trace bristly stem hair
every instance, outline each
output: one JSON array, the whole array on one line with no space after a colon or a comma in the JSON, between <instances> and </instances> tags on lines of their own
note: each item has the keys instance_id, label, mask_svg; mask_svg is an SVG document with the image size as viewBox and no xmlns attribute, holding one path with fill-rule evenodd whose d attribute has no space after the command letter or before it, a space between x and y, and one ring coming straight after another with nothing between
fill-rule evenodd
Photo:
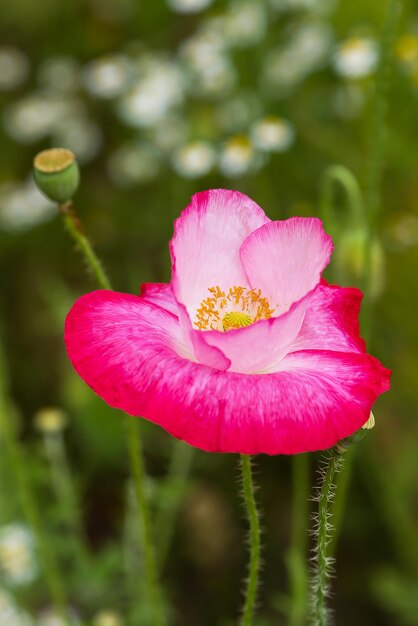
<instances>
[{"instance_id":1,"label":"bristly stem hair","mask_svg":"<svg viewBox=\"0 0 418 626\"><path fill-rule=\"evenodd\" d=\"M312 626L328 626L330 613L327 603L329 592L329 581L332 571L333 558L329 555L329 544L332 538L333 527L330 522L331 513L330 507L334 497L335 490L334 479L336 474L342 469L343 457L334 447L324 459L324 463L320 468L321 482L313 499L318 502L318 510L313 532L315 537L314 556L314 567L311 581L312 605Z\"/></svg>"},{"instance_id":2,"label":"bristly stem hair","mask_svg":"<svg viewBox=\"0 0 418 626\"><path fill-rule=\"evenodd\" d=\"M240 454L240 460L242 481L243 495L249 527L249 538L250 556L248 574L246 582L245 597L243 610L240 622L240 626L253 626L257 595L259 584L259 576L261 561L261 535L260 518L255 497L255 489L252 468L252 461L250 455Z\"/></svg>"}]
</instances>

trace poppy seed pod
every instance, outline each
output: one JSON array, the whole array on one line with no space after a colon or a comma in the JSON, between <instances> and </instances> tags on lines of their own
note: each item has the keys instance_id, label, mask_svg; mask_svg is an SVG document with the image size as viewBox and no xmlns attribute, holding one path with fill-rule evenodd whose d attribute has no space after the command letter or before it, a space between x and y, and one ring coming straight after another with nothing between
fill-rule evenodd
<instances>
[{"instance_id":1,"label":"poppy seed pod","mask_svg":"<svg viewBox=\"0 0 418 626\"><path fill-rule=\"evenodd\" d=\"M71 151L61 148L55 148L42 151L34 158L34 178L39 189L50 199L56 202L61 203L71 200L77 190L80 178L78 165L75 156Z\"/></svg>"}]
</instances>

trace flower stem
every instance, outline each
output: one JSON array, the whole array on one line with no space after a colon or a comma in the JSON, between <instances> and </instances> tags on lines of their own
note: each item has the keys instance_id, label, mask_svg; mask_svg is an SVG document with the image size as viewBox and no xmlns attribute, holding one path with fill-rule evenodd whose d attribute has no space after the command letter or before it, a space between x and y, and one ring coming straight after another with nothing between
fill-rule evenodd
<instances>
[{"instance_id":1,"label":"flower stem","mask_svg":"<svg viewBox=\"0 0 418 626\"><path fill-rule=\"evenodd\" d=\"M303 626L306 620L306 614L307 604L306 600L307 592L307 576L305 564L306 560L308 516L309 508L309 458L306 453L292 456L292 492L293 496L292 513L292 544L287 556L291 593L289 613L289 626Z\"/></svg>"},{"instance_id":2,"label":"flower stem","mask_svg":"<svg viewBox=\"0 0 418 626\"><path fill-rule=\"evenodd\" d=\"M141 513L141 544L143 548L144 556L147 592L153 615L153 622L155 626L165 626L165 621L162 606L162 599L158 581L157 566L151 527L151 522L145 488L145 475L141 442L139 434L138 425L132 417L128 416L127 423L129 446L129 453L132 469L135 494L138 508Z\"/></svg>"},{"instance_id":3,"label":"flower stem","mask_svg":"<svg viewBox=\"0 0 418 626\"><path fill-rule=\"evenodd\" d=\"M330 557L328 549L332 534L332 528L329 522L331 514L330 509L330 505L333 500L335 490L334 479L336 473L340 471L343 462L342 457L334 447L325 460L326 466L321 472L323 475L322 481L317 498L318 502L318 512L317 525L315 535L316 542L315 549L315 561L314 574L311 581L313 605L312 622L313 626L327 626L329 623L329 611L327 605L327 598L329 590L329 580L331 573L332 558Z\"/></svg>"},{"instance_id":4,"label":"flower stem","mask_svg":"<svg viewBox=\"0 0 418 626\"><path fill-rule=\"evenodd\" d=\"M255 607L259 582L259 573L261 562L261 534L259 514L257 507L255 496L255 490L252 472L251 456L242 454L240 455L241 471L243 486L243 495L249 527L250 556L248 578L246 582L245 600L240 626L253 626Z\"/></svg>"},{"instance_id":5,"label":"flower stem","mask_svg":"<svg viewBox=\"0 0 418 626\"><path fill-rule=\"evenodd\" d=\"M70 235L77 245L86 263L87 267L93 274L98 284L101 288L109 290L112 288L109 280L98 257L95 253L88 239L83 232L81 224L75 212L74 207L71 202L63 203L59 208L62 215L64 223Z\"/></svg>"},{"instance_id":6,"label":"flower stem","mask_svg":"<svg viewBox=\"0 0 418 626\"><path fill-rule=\"evenodd\" d=\"M145 495L145 476L142 447L137 422L129 416L127 431L127 442L136 498L140 519L140 531L146 566L145 571L146 585L149 595L149 599L153 614L155 626L164 626L165 620L162 612L161 593L158 580L155 550L152 535L149 509L147 499ZM77 245L86 263L88 269L92 272L99 286L104 289L112 289L110 281L105 273L101 263L93 249L88 239L83 232L81 223L77 217L73 204L69 202L59 206L66 227L70 235Z\"/></svg>"},{"instance_id":7,"label":"flower stem","mask_svg":"<svg viewBox=\"0 0 418 626\"><path fill-rule=\"evenodd\" d=\"M0 347L0 437L4 442L12 473L16 481L17 492L23 513L34 535L38 551L42 569L52 602L57 613L63 620L65 624L70 625L70 620L68 616L65 589L54 555L50 547L50 543L44 530L36 500L29 477L26 471L25 457L12 419L13 407L8 393L6 363L1 344Z\"/></svg>"},{"instance_id":8,"label":"flower stem","mask_svg":"<svg viewBox=\"0 0 418 626\"><path fill-rule=\"evenodd\" d=\"M326 169L322 178L320 204L322 215L325 222L334 234L342 229L337 220L336 212L334 210L334 204L333 200L334 192L338 185L343 189L346 195L347 199L348 208L350 212L350 222L351 226L358 226L364 221L363 206L363 199L360 187L356 178L349 169L341 165L333 165Z\"/></svg>"}]
</instances>

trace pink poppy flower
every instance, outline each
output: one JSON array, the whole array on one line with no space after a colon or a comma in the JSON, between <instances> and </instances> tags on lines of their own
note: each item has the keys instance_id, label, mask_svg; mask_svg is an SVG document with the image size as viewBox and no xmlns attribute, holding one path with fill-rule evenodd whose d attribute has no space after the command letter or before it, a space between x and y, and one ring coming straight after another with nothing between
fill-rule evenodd
<instances>
[{"instance_id":1,"label":"pink poppy flower","mask_svg":"<svg viewBox=\"0 0 418 626\"><path fill-rule=\"evenodd\" d=\"M333 246L319 219L295 217L284 221L270 221L261 208L248 197L236 191L212 190L193 195L192 201L176 221L171 245L172 275L171 284L144 284L139 296L99 290L80 297L67 316L65 331L66 347L74 368L90 387L110 405L135 416L141 416L163 427L172 435L206 451L247 453L290 454L328 448L359 429L367 420L375 399L389 388L390 372L368 353L359 335L358 314L362 295L359 290L328 285L320 276L329 261Z\"/></svg>"}]
</instances>

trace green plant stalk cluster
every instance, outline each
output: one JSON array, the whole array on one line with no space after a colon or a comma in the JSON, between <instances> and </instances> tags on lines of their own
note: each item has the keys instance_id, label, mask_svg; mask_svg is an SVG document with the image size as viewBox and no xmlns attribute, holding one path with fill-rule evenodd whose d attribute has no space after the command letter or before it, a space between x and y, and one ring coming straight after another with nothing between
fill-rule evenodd
<instances>
[{"instance_id":1,"label":"green plant stalk cluster","mask_svg":"<svg viewBox=\"0 0 418 626\"><path fill-rule=\"evenodd\" d=\"M127 441L131 468L134 484L135 493L140 519L141 544L144 551L146 565L145 569L146 587L149 595L149 599L153 612L155 626L165 626L165 620L162 609L161 594L159 584L156 557L151 527L151 523L148 503L145 491L145 476L143 456L137 422L132 417L128 417L127 432ZM67 230L79 249L86 263L87 267L93 274L99 287L106 289L113 289L98 257L95 253L88 239L82 230L81 224L70 201L59 206Z\"/></svg>"},{"instance_id":2,"label":"green plant stalk cluster","mask_svg":"<svg viewBox=\"0 0 418 626\"><path fill-rule=\"evenodd\" d=\"M56 611L67 626L72 625L68 614L67 601L64 583L41 520L36 498L26 468L23 451L12 418L13 412L12 403L10 399L7 384L7 369L2 347L0 342L0 439L3 441L6 453L9 459L12 475L16 481L17 493L23 513L34 535L42 569L51 600Z\"/></svg>"}]
</instances>

